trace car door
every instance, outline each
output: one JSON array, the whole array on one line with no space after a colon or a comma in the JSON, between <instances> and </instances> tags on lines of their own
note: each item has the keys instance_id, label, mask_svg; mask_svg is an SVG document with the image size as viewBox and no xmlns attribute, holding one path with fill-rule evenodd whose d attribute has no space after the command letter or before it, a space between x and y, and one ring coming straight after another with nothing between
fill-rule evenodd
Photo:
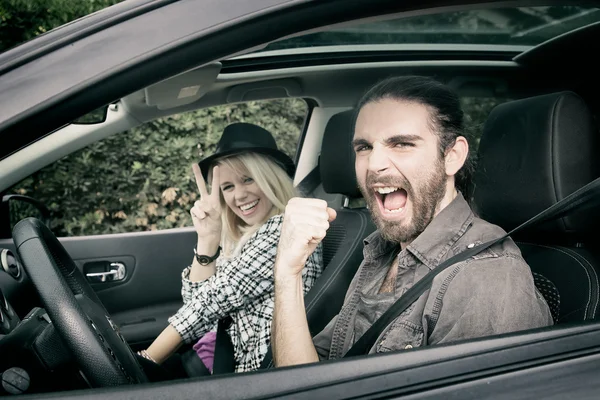
<instances>
[{"instance_id":1,"label":"car door","mask_svg":"<svg viewBox=\"0 0 600 400\"><path fill-rule=\"evenodd\" d=\"M199 196L190 165L213 153L223 128L230 123L240 121L251 122L269 129L274 135L280 148L293 158L308 111L308 105L304 100L290 98L239 103L196 110L153 120L84 147L43 168L9 188L5 193L31 197L50 208L49 225L97 293L107 310L120 327L124 336L134 348L146 347L166 326L168 317L174 314L181 305L181 271L191 263L197 238L188 213ZM9 214L15 221L29 214L21 215L17 210ZM104 129L102 124L97 124L96 130ZM0 245L10 247L10 243L5 242ZM95 129L87 124L84 129Z\"/></svg>"},{"instance_id":2,"label":"car door","mask_svg":"<svg viewBox=\"0 0 600 400\"><path fill-rule=\"evenodd\" d=\"M372 398L405 396L409 398L445 397L478 398L557 397L573 394L582 397L597 394L597 385L594 376L598 363L598 326L590 324L450 345L379 355L363 359L324 362L319 364L209 379L192 380L60 394L61 398L78 398L90 396L121 398L167 397L172 398L211 398L334 397ZM195 62L207 61L293 33L346 19L439 6L448 6L450 2L397 2L389 1L357 2L338 1L273 3L259 2L243 2L220 0L216 2L165 2L160 17L146 18L139 13L134 23L114 23L115 29L103 28L115 34L114 41L101 40L105 46L85 47L87 37L79 38L78 46L67 46L45 51L53 56L51 60L20 59L21 66L11 65L11 71L0 78L0 90L10 88L15 77L35 77L43 80L49 64L56 63L62 67L81 59L82 72L67 83L63 81L35 90L35 79L30 79L28 101L15 102L6 95L0 99L5 115L0 121L0 133L16 135L24 131L22 138L2 148L2 156L7 155L90 109L164 77L165 72L156 72L166 65L146 58L135 58L145 51L155 50L172 61L170 73L181 72ZM145 27L161 33L144 39L132 55L129 41L125 41L118 56L110 52L110 46L119 42L118 36ZM192 38L179 31L176 37L167 37L173 24L169 12L178 17L176 29L194 24L192 32L207 29ZM81 47L112 56L110 65L97 63L98 58L85 58ZM170 50L184 49L195 56L179 64L172 57L175 53ZM254 29L251 36L244 28L259 20L272 29ZM74 72L67 69L60 77ZM164 41L182 39L175 44ZM107 87L94 86L102 81ZM237 40L227 35L235 32Z\"/></svg>"}]
</instances>

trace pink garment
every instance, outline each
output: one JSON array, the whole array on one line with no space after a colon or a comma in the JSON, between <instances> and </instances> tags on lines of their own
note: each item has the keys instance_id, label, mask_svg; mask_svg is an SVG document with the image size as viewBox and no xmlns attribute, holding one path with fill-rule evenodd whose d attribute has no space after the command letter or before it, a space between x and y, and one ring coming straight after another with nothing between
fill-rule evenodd
<instances>
[{"instance_id":1,"label":"pink garment","mask_svg":"<svg viewBox=\"0 0 600 400\"><path fill-rule=\"evenodd\" d=\"M216 332L208 332L192 347L196 352L207 368L212 374L213 370L215 347L216 343Z\"/></svg>"}]
</instances>

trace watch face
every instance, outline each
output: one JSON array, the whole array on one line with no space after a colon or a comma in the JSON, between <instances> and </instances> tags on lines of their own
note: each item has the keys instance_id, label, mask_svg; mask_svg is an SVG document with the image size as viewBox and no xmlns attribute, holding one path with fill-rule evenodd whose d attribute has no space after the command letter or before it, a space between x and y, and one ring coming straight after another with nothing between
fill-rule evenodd
<instances>
[{"instance_id":1,"label":"watch face","mask_svg":"<svg viewBox=\"0 0 600 400\"><path fill-rule=\"evenodd\" d=\"M198 262L203 265L207 265L211 263L211 259L207 256L201 255L203 256L198 256L197 259Z\"/></svg>"}]
</instances>

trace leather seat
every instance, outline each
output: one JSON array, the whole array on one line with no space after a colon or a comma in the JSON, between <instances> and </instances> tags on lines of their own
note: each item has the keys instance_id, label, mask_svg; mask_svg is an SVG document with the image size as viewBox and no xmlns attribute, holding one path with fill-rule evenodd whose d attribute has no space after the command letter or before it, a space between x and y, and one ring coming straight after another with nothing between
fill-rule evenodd
<instances>
[{"instance_id":1,"label":"leather seat","mask_svg":"<svg viewBox=\"0 0 600 400\"><path fill-rule=\"evenodd\" d=\"M501 104L492 111L485 125L478 152L478 165L474 180L473 207L480 217L509 231L596 178L600 175L600 161L594 154L598 148L598 132L585 102L576 93L566 91ZM517 234L514 238L535 275L537 288L544 293L557 323L591 320L597 318L599 305L599 277L600 261L598 250L587 247L600 218L599 210L577 210L564 217ZM559 291L553 294L553 286Z\"/></svg>"},{"instance_id":2,"label":"leather seat","mask_svg":"<svg viewBox=\"0 0 600 400\"><path fill-rule=\"evenodd\" d=\"M342 306L346 292L363 258L363 240L376 229L366 207L359 201L362 197L357 185L354 164L354 152L351 146L353 134L353 111L349 110L332 116L325 129L319 163L319 172L322 189L329 194L340 194L344 196L344 205L337 212L336 220L332 222L323 243L324 271L304 299L309 328L313 336L320 332L334 316L338 314ZM272 366L272 356L270 348L262 364L262 368ZM351 203L360 203L352 208Z\"/></svg>"},{"instance_id":3,"label":"leather seat","mask_svg":"<svg viewBox=\"0 0 600 400\"><path fill-rule=\"evenodd\" d=\"M337 218L331 224L323 243L324 264L325 268L322 275L306 296L305 301L310 332L314 335L318 334L340 310L347 290L363 258L363 240L376 229L369 212L362 202L359 206L350 207L354 201L362 198L356 182L354 152L351 145L353 134L353 123L354 111L350 110L335 115L330 118L324 133L319 164L322 187L326 193L343 195L345 199L342 209L337 209Z\"/></svg>"}]
</instances>

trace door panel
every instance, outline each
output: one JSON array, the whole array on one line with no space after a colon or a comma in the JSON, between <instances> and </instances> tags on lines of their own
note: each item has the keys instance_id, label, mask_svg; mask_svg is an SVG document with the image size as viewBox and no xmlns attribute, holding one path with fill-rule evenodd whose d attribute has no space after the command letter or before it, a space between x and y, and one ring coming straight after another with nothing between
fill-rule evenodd
<instances>
[{"instance_id":1,"label":"door panel","mask_svg":"<svg viewBox=\"0 0 600 400\"><path fill-rule=\"evenodd\" d=\"M88 263L103 261L110 263L122 263L125 268L125 277L121 280L91 284L116 323L121 326L123 335L133 345L143 345L154 339L167 325L167 320L181 305L181 271L191 263L197 236L193 227L149 232L62 238L60 240L81 270Z\"/></svg>"},{"instance_id":2,"label":"door panel","mask_svg":"<svg viewBox=\"0 0 600 400\"><path fill-rule=\"evenodd\" d=\"M61 242L81 270L86 263L102 261L123 263L126 271L125 279L114 282L91 283L93 287L115 322L121 326L123 335L135 347L145 346L154 339L168 324L167 318L177 311L182 304L181 295L181 271L191 263L197 236L194 228L179 228L159 231L135 233L59 238ZM14 281L9 283L7 293L12 297L12 288L22 291L24 285L19 285ZM14 250L13 240L0 240L0 246ZM23 297L19 293L18 301L20 305ZM34 303L29 302L27 312Z\"/></svg>"}]
</instances>

